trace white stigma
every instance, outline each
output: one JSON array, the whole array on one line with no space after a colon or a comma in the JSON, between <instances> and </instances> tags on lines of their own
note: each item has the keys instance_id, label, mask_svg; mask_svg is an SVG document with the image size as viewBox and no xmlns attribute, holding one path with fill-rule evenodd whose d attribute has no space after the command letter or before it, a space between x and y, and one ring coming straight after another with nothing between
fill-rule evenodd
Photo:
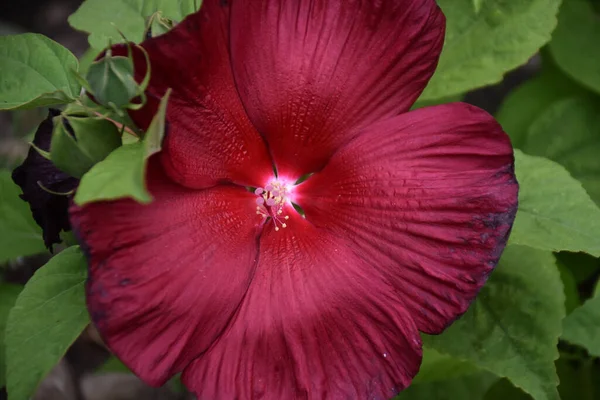
<instances>
[{"instance_id":1,"label":"white stigma","mask_svg":"<svg viewBox=\"0 0 600 400\"><path fill-rule=\"evenodd\" d=\"M285 183L275 180L268 184L263 188L259 188L255 189L254 194L259 196L256 200L256 214L265 219L271 218L275 226L275 231L279 231L282 227L286 229L287 225L284 221L289 219L289 216L283 214L284 207L288 199L290 192L290 187Z\"/></svg>"}]
</instances>

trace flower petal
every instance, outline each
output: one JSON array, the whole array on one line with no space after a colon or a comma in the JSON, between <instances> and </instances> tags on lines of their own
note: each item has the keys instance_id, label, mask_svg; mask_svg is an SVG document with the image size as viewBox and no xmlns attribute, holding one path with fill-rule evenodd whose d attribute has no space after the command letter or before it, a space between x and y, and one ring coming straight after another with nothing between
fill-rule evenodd
<instances>
[{"instance_id":1,"label":"flower petal","mask_svg":"<svg viewBox=\"0 0 600 400\"><path fill-rule=\"evenodd\" d=\"M262 238L259 264L249 291L230 327L211 349L184 371L183 382L201 399L347 399L389 399L407 386L418 371L421 359L421 341L414 323L391 286L371 278L368 266L354 254L348 243L314 227L296 214L291 216L288 228L277 231L267 226Z\"/></svg>"},{"instance_id":2,"label":"flower petal","mask_svg":"<svg viewBox=\"0 0 600 400\"><path fill-rule=\"evenodd\" d=\"M35 221L42 228L44 241L47 248L51 249L53 245L61 242L60 231L71 231L68 216L69 197L66 195L77 187L79 180L59 170L52 162L41 155L35 148L31 147L23 164L15 169L12 174L13 181L20 186L23 192L22 199L28 203ZM52 119L60 113L58 110L50 109L47 117L39 126L34 137L33 144L38 148L44 151L50 151L53 126ZM64 196L48 192L65 193Z\"/></svg>"},{"instance_id":3,"label":"flower petal","mask_svg":"<svg viewBox=\"0 0 600 400\"><path fill-rule=\"evenodd\" d=\"M241 97L252 122L267 140L279 172L294 178L319 170L336 149L357 133L357 129L385 117L391 117L408 110L423 90L434 71L443 44L445 25L444 17L434 0L382 0L378 1L320 0L305 1L291 0L233 1L231 17L231 50L234 74Z\"/></svg>"},{"instance_id":4,"label":"flower petal","mask_svg":"<svg viewBox=\"0 0 600 400\"><path fill-rule=\"evenodd\" d=\"M255 212L255 196L241 188L220 186L202 191L192 191L171 182L162 171L157 159L153 158L147 174L149 189L155 201L145 206L130 200L96 203L80 208L71 208L71 221L83 247L88 253L90 270L87 288L87 299L91 317L107 344L116 355L141 378L152 385L160 385L207 349L226 326L245 293L254 272L257 257L259 229Z\"/></svg>"},{"instance_id":5,"label":"flower petal","mask_svg":"<svg viewBox=\"0 0 600 400\"><path fill-rule=\"evenodd\" d=\"M169 133L165 139L161 159L169 176L184 186L195 188L209 187L221 181L231 181L248 186L261 186L272 173L272 164L263 140L248 119L237 92L232 76L228 46L229 38L229 7L220 5L218 0L204 0L201 11L190 16L166 34L143 42L142 47L148 52L151 66L151 79L147 92L150 102L140 111L130 113L139 128L146 129L157 109L158 102L169 88L173 89L167 114ZM146 62L140 51L136 51L135 62L137 79L141 81L146 72ZM118 54L127 54L122 45L118 50Z\"/></svg>"},{"instance_id":6,"label":"flower petal","mask_svg":"<svg viewBox=\"0 0 600 400\"><path fill-rule=\"evenodd\" d=\"M513 152L507 136L489 114L469 105L457 103L422 109L373 125L334 156L324 170L310 178L296 189L296 200L303 208L309 221L340 236L351 238L355 247L366 260L396 288L421 331L431 334L439 333L465 311L497 263L505 245L516 213L518 185L515 178Z\"/></svg>"}]
</instances>

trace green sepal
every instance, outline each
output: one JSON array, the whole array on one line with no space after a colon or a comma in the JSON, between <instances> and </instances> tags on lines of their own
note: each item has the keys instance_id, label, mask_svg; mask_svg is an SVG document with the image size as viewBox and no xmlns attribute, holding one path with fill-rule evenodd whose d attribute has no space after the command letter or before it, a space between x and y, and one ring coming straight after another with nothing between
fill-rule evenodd
<instances>
[{"instance_id":1,"label":"green sepal","mask_svg":"<svg viewBox=\"0 0 600 400\"><path fill-rule=\"evenodd\" d=\"M73 177L80 178L97 163L103 160L114 150L121 145L121 137L118 127L110 121L99 117L82 117L61 115L55 118L50 153L50 158L57 167Z\"/></svg>"},{"instance_id":2,"label":"green sepal","mask_svg":"<svg viewBox=\"0 0 600 400\"><path fill-rule=\"evenodd\" d=\"M138 96L140 91L137 83L134 78L134 64L131 58L120 56L112 56L110 51L101 59L92 63L89 68L87 75L87 81L89 84L89 90L99 104L109 107L124 108L129 105L134 98Z\"/></svg>"},{"instance_id":3,"label":"green sepal","mask_svg":"<svg viewBox=\"0 0 600 400\"><path fill-rule=\"evenodd\" d=\"M103 161L94 166L90 171L83 176L74 199L75 203L80 206L90 203L105 200L114 200L124 198L131 198L142 204L149 204L153 199L146 186L146 172L147 162L150 157L160 151L165 133L167 104L171 91L169 89L161 101L157 112L143 138L132 143L123 145L113 152Z\"/></svg>"},{"instance_id":4,"label":"green sepal","mask_svg":"<svg viewBox=\"0 0 600 400\"><path fill-rule=\"evenodd\" d=\"M147 32L149 31L152 37L156 37L166 33L174 27L175 23L172 19L164 17L162 11L158 11L153 14L149 17L147 28Z\"/></svg>"}]
</instances>

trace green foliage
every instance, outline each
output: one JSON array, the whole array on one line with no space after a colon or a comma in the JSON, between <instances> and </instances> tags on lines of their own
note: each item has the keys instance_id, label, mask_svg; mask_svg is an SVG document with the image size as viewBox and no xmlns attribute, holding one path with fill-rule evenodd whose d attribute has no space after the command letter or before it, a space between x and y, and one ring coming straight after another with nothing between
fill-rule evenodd
<instances>
[{"instance_id":1,"label":"green foliage","mask_svg":"<svg viewBox=\"0 0 600 400\"><path fill-rule=\"evenodd\" d=\"M5 347L4 349L6 323L8 318L9 312L14 305L18 296L23 288L17 285L2 283L0 281L0 388L6 384L5 374L6 376Z\"/></svg>"},{"instance_id":2,"label":"green foliage","mask_svg":"<svg viewBox=\"0 0 600 400\"><path fill-rule=\"evenodd\" d=\"M412 385L400 394L396 399L401 400L480 400L494 382L498 379L494 374L484 371L473 374L429 383L416 383Z\"/></svg>"},{"instance_id":3,"label":"green foliage","mask_svg":"<svg viewBox=\"0 0 600 400\"><path fill-rule=\"evenodd\" d=\"M101 200L112 200L122 198L132 198L142 203L148 203L153 200L146 187L145 174L148 157L160 151L165 131L167 105L170 91L162 99L157 113L153 119L143 140L135 143L124 145L113 152L103 161L95 165L88 173L83 176L75 197L75 202L79 205Z\"/></svg>"},{"instance_id":4,"label":"green foliage","mask_svg":"<svg viewBox=\"0 0 600 400\"><path fill-rule=\"evenodd\" d=\"M547 159L526 155L517 150L515 153L517 178L520 184L519 203L519 208L510 239L511 243L531 246L540 249L555 251L565 250L586 252L595 256L600 256L600 209L596 206L580 183L575 179L560 165Z\"/></svg>"},{"instance_id":5,"label":"green foliage","mask_svg":"<svg viewBox=\"0 0 600 400\"><path fill-rule=\"evenodd\" d=\"M478 14L481 10L484 0L472 0L473 6L473 8L476 14Z\"/></svg>"},{"instance_id":6,"label":"green foliage","mask_svg":"<svg viewBox=\"0 0 600 400\"><path fill-rule=\"evenodd\" d=\"M569 98L553 103L537 118L529 129L521 149L528 154L543 156L557 162L566 168L572 176L581 182L594 201L600 206L600 99L588 97Z\"/></svg>"},{"instance_id":7,"label":"green foliage","mask_svg":"<svg viewBox=\"0 0 600 400\"><path fill-rule=\"evenodd\" d=\"M18 297L15 305L10 312L6 328L6 356L7 372L6 377L9 400L21 400L30 398L38 384L62 357L89 322L89 317L86 309L84 297L84 282L86 278L86 258L76 245L60 253L53 258L32 277Z\"/></svg>"},{"instance_id":8,"label":"green foliage","mask_svg":"<svg viewBox=\"0 0 600 400\"><path fill-rule=\"evenodd\" d=\"M71 70L78 71L78 61L72 53L57 43L44 36L37 34L27 33L13 36L0 36L0 70L2 74L0 81L0 110L36 107L68 103L78 97L80 93L80 86L72 74Z\"/></svg>"},{"instance_id":9,"label":"green foliage","mask_svg":"<svg viewBox=\"0 0 600 400\"><path fill-rule=\"evenodd\" d=\"M423 383L429 383L467 376L474 375L478 375L480 371L478 367L467 361L457 359L449 355L440 353L433 349L424 346L423 351L423 360L419 372L413 381L414 384Z\"/></svg>"},{"instance_id":10,"label":"green foliage","mask_svg":"<svg viewBox=\"0 0 600 400\"><path fill-rule=\"evenodd\" d=\"M563 290L555 260L551 253L522 246L508 246L497 268L467 313L440 336L425 336L425 344L441 352L468 361L501 377L506 377L537 400L559 400L556 388L558 381L554 368L554 360L558 358L556 346L561 330L561 321L565 314Z\"/></svg>"},{"instance_id":11,"label":"green foliage","mask_svg":"<svg viewBox=\"0 0 600 400\"><path fill-rule=\"evenodd\" d=\"M560 252L556 254L557 259L559 263L567 267L572 274L578 285L585 282L595 275L600 269L600 260L587 254L583 253Z\"/></svg>"},{"instance_id":12,"label":"green foliage","mask_svg":"<svg viewBox=\"0 0 600 400\"><path fill-rule=\"evenodd\" d=\"M583 85L600 93L600 72L598 56L598 50L600 39L600 20L598 10L593 8L595 0L564 0L560 10L558 25L553 35L550 45L551 52L558 65L569 75Z\"/></svg>"},{"instance_id":13,"label":"green foliage","mask_svg":"<svg viewBox=\"0 0 600 400\"><path fill-rule=\"evenodd\" d=\"M485 395L483 398L483 400L529 400L533 398L517 388L507 379L501 379L494 384Z\"/></svg>"},{"instance_id":14,"label":"green foliage","mask_svg":"<svg viewBox=\"0 0 600 400\"><path fill-rule=\"evenodd\" d=\"M557 260L557 265L560 273L564 288L565 300L565 306L567 315L581 305L581 302L577 285L577 283L570 269Z\"/></svg>"},{"instance_id":15,"label":"green foliage","mask_svg":"<svg viewBox=\"0 0 600 400\"><path fill-rule=\"evenodd\" d=\"M91 47L101 49L112 43L122 42L123 38L119 32L128 40L137 43L143 41L146 30L146 20L159 10L164 17L176 21L180 21L186 16L199 9L202 0L86 0L80 7L69 19L71 26L82 31L90 33L89 40Z\"/></svg>"},{"instance_id":16,"label":"green foliage","mask_svg":"<svg viewBox=\"0 0 600 400\"><path fill-rule=\"evenodd\" d=\"M574 344L580 345L588 351L592 356L600 357L600 297L594 297L572 312L563 322L563 333L562 338Z\"/></svg>"},{"instance_id":17,"label":"green foliage","mask_svg":"<svg viewBox=\"0 0 600 400\"><path fill-rule=\"evenodd\" d=\"M438 99L462 93L478 87L499 82L507 71L524 63L542 46L550 40L551 33L556 25L556 16L561 0L487 0L483 3L479 12L473 7L473 0L437 0L447 18L447 27L446 40L438 68L420 100Z\"/></svg>"},{"instance_id":18,"label":"green foliage","mask_svg":"<svg viewBox=\"0 0 600 400\"><path fill-rule=\"evenodd\" d=\"M105 119L98 117L59 116L54 119L54 127L51 146L50 157L53 163L63 171L74 177L80 178L96 164L104 159L114 150L121 145L121 135L115 124Z\"/></svg>"},{"instance_id":19,"label":"green foliage","mask_svg":"<svg viewBox=\"0 0 600 400\"><path fill-rule=\"evenodd\" d=\"M412 109L416 109L426 107L444 104L456 102L459 102L463 100L464 95L460 94L461 95L456 95L439 99L423 100L420 97L413 106Z\"/></svg>"},{"instance_id":20,"label":"green foliage","mask_svg":"<svg viewBox=\"0 0 600 400\"><path fill-rule=\"evenodd\" d=\"M90 91L94 96L96 101L103 105L113 104L117 108L123 108L131 103L132 99L140 94L137 83L134 79L134 70L133 61L131 58L120 56L111 56L107 52L107 55L101 59L92 63L89 67L87 75L87 79Z\"/></svg>"},{"instance_id":21,"label":"green foliage","mask_svg":"<svg viewBox=\"0 0 600 400\"><path fill-rule=\"evenodd\" d=\"M600 374L600 365L588 359L579 360L572 357L561 357L556 363L557 371L560 377L559 392L562 400L596 400L600 398L600 380L597 379Z\"/></svg>"},{"instance_id":22,"label":"green foliage","mask_svg":"<svg viewBox=\"0 0 600 400\"><path fill-rule=\"evenodd\" d=\"M33 219L28 204L19 198L20 190L18 186L13 183L10 172L5 170L0 170L0 264L17 258L21 256L26 256L46 251L41 231Z\"/></svg>"},{"instance_id":23,"label":"green foliage","mask_svg":"<svg viewBox=\"0 0 600 400\"><path fill-rule=\"evenodd\" d=\"M509 94L503 103L496 116L498 120L509 135L514 146L521 149L526 139L528 129L537 118L555 101L572 96L584 95L586 91L564 75L550 62L544 58L543 69L539 75L523 84Z\"/></svg>"}]
</instances>

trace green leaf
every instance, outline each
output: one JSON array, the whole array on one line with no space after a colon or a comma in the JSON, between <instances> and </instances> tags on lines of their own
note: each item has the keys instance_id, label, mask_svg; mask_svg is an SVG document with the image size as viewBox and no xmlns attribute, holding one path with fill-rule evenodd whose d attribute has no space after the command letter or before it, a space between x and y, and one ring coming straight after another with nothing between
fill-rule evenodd
<instances>
[{"instance_id":1,"label":"green leaf","mask_svg":"<svg viewBox=\"0 0 600 400\"><path fill-rule=\"evenodd\" d=\"M162 11L163 16L176 21L180 21L187 15L199 9L200 0L86 0L75 13L70 16L68 20L72 27L90 33L89 40L91 47L101 49L112 43L124 42L119 31L130 41L137 43L143 41L146 28L146 19L158 11Z\"/></svg>"},{"instance_id":2,"label":"green leaf","mask_svg":"<svg viewBox=\"0 0 600 400\"><path fill-rule=\"evenodd\" d=\"M560 273L564 288L565 300L565 307L567 315L580 306L581 302L577 285L577 283L570 269L558 260L557 261L557 265Z\"/></svg>"},{"instance_id":3,"label":"green leaf","mask_svg":"<svg viewBox=\"0 0 600 400\"><path fill-rule=\"evenodd\" d=\"M506 379L501 379L494 384L485 395L482 400L504 400L508 399L513 400L529 400L533 398L521 390L512 385L510 381Z\"/></svg>"},{"instance_id":4,"label":"green leaf","mask_svg":"<svg viewBox=\"0 0 600 400\"><path fill-rule=\"evenodd\" d=\"M41 230L34 221L27 203L19 198L20 190L18 186L13 183L10 172L5 170L0 170L0 263L15 259L21 256L28 256L46 251Z\"/></svg>"},{"instance_id":5,"label":"green leaf","mask_svg":"<svg viewBox=\"0 0 600 400\"><path fill-rule=\"evenodd\" d=\"M598 63L600 35L600 20L598 12L594 8L591 0L564 0L560 10L557 27L553 34L552 40L549 47L552 55L561 69L562 69L574 79L585 86L600 93L600 68Z\"/></svg>"},{"instance_id":6,"label":"green leaf","mask_svg":"<svg viewBox=\"0 0 600 400\"><path fill-rule=\"evenodd\" d=\"M87 173L83 176L75 196L75 204L82 205L99 200L113 200L121 198L131 198L145 204L151 202L152 198L146 187L145 172L148 158L160 151L165 129L166 119L166 112L170 90L161 101L158 111L151 123L142 141L124 145L113 152L103 161L97 164Z\"/></svg>"},{"instance_id":7,"label":"green leaf","mask_svg":"<svg viewBox=\"0 0 600 400\"><path fill-rule=\"evenodd\" d=\"M79 59L80 67L79 66L79 71L82 76L85 76L87 73L91 64L95 61L96 57L102 52L98 50L93 48L89 48Z\"/></svg>"},{"instance_id":8,"label":"green leaf","mask_svg":"<svg viewBox=\"0 0 600 400\"><path fill-rule=\"evenodd\" d=\"M121 145L121 135L117 126L112 122L103 118L97 117L89 117L83 118L69 115L66 119L72 128L76 139L79 150L95 163L102 160L115 149Z\"/></svg>"},{"instance_id":9,"label":"green leaf","mask_svg":"<svg viewBox=\"0 0 600 400\"><path fill-rule=\"evenodd\" d=\"M0 36L0 70L2 74L0 81L0 110L37 107L68 103L78 97L80 93L80 86L69 71L78 69L78 60L70 51L46 37L38 34L27 33L13 36Z\"/></svg>"},{"instance_id":10,"label":"green leaf","mask_svg":"<svg viewBox=\"0 0 600 400\"><path fill-rule=\"evenodd\" d=\"M596 400L600 398L600 383L597 378L600 374L600 367L597 363L589 362L592 360L573 360L572 356L565 358L561 357L556 363L557 371L560 379L559 392L562 400Z\"/></svg>"},{"instance_id":11,"label":"green leaf","mask_svg":"<svg viewBox=\"0 0 600 400\"><path fill-rule=\"evenodd\" d=\"M500 378L493 374L478 368L470 362L458 359L448 355L440 353L427 347L423 347L423 360L419 372L410 386L397 397L398 400L428 400L432 399L441 400L447 399L452 400L458 399L465 400L480 400L489 387Z\"/></svg>"},{"instance_id":12,"label":"green leaf","mask_svg":"<svg viewBox=\"0 0 600 400\"><path fill-rule=\"evenodd\" d=\"M578 284L583 283L593 276L600 268L600 260L587 254L583 253L560 252L556 254L556 256L559 263L565 266L569 269L575 280Z\"/></svg>"},{"instance_id":13,"label":"green leaf","mask_svg":"<svg viewBox=\"0 0 600 400\"><path fill-rule=\"evenodd\" d=\"M582 251L596 256L600 256L600 209L596 206L580 183L572 177L565 168L554 162L544 158L526 155L516 149L516 174L520 185L519 202L519 207L510 239L510 243L530 246L539 249L557 251L566 250L576 252Z\"/></svg>"},{"instance_id":14,"label":"green leaf","mask_svg":"<svg viewBox=\"0 0 600 400\"><path fill-rule=\"evenodd\" d=\"M562 73L550 62L545 60L543 68L540 74L509 93L497 113L496 117L510 137L514 147L522 149L525 142L528 129L532 124L554 101L573 96L586 94L586 90L568 78Z\"/></svg>"},{"instance_id":15,"label":"green leaf","mask_svg":"<svg viewBox=\"0 0 600 400\"><path fill-rule=\"evenodd\" d=\"M18 296L22 289L21 286L3 283L0 283L0 387L5 386L6 382L5 376L6 372L5 364L5 358L4 339L7 319L9 314L9 312L14 305Z\"/></svg>"},{"instance_id":16,"label":"green leaf","mask_svg":"<svg viewBox=\"0 0 600 400\"><path fill-rule=\"evenodd\" d=\"M104 159L115 149L121 145L121 136L119 130L114 123L99 117L93 117L59 116L54 119L54 129L52 135L50 158L57 167L73 177L80 178L96 164Z\"/></svg>"},{"instance_id":17,"label":"green leaf","mask_svg":"<svg viewBox=\"0 0 600 400\"><path fill-rule=\"evenodd\" d=\"M19 296L14 307L10 312L6 329L7 390L10 400L21 400L30 398L41 381L59 361L71 345L89 323L89 318L85 303L84 283L86 278L86 258L76 245L65 250L54 257L32 277Z\"/></svg>"},{"instance_id":18,"label":"green leaf","mask_svg":"<svg viewBox=\"0 0 600 400\"><path fill-rule=\"evenodd\" d=\"M449 379L460 378L466 376L478 374L480 371L478 367L467 361L457 359L447 354L442 354L435 350L424 346L423 351L423 360L419 372L413 381L413 384L428 383L441 381Z\"/></svg>"},{"instance_id":19,"label":"green leaf","mask_svg":"<svg viewBox=\"0 0 600 400\"><path fill-rule=\"evenodd\" d=\"M411 109L413 110L425 107L433 106L450 103L462 101L464 97L464 93L456 95L439 99L427 100L422 100L419 98L415 103Z\"/></svg>"},{"instance_id":20,"label":"green leaf","mask_svg":"<svg viewBox=\"0 0 600 400\"><path fill-rule=\"evenodd\" d=\"M555 102L538 117L529 129L521 149L528 154L546 157L557 162L566 168L574 178L579 180L595 202L600 206L600 100L588 96L577 98L568 98Z\"/></svg>"},{"instance_id":21,"label":"green leaf","mask_svg":"<svg viewBox=\"0 0 600 400\"><path fill-rule=\"evenodd\" d=\"M110 55L108 51L106 56L90 65L86 78L89 84L90 91L99 103L106 106L113 104L115 108L123 108L131 103L132 99L140 94L140 89L134 78L134 69L133 60L128 57Z\"/></svg>"},{"instance_id":22,"label":"green leaf","mask_svg":"<svg viewBox=\"0 0 600 400\"><path fill-rule=\"evenodd\" d=\"M558 383L553 361L558 358L557 344L561 329L561 322L565 314L563 288L553 255L549 252L514 245L507 247L498 266L467 313L441 335L424 337L425 344L439 351L470 362L499 376L508 378L516 386L531 394L537 400L559 400L556 387Z\"/></svg>"},{"instance_id":23,"label":"green leaf","mask_svg":"<svg viewBox=\"0 0 600 400\"><path fill-rule=\"evenodd\" d=\"M87 173L83 176L75 196L75 203L81 205L102 200L113 200L123 198L131 198L141 203L147 204L153 200L147 190L145 182L145 171L147 158L143 142L132 144L124 145L113 152L103 161L97 164Z\"/></svg>"},{"instance_id":24,"label":"green leaf","mask_svg":"<svg viewBox=\"0 0 600 400\"><path fill-rule=\"evenodd\" d=\"M447 19L447 27L446 40L437 70L422 96L421 100L436 99L466 92L472 89L499 82L505 73L523 64L550 40L551 34L556 25L556 16L561 0L485 0L479 13L473 8L473 0L437 0Z\"/></svg>"},{"instance_id":25,"label":"green leaf","mask_svg":"<svg viewBox=\"0 0 600 400\"><path fill-rule=\"evenodd\" d=\"M170 19L163 17L162 12L157 12L150 17L151 24L150 22L150 30L152 37L156 37L161 35L167 32L173 28L174 22Z\"/></svg>"},{"instance_id":26,"label":"green leaf","mask_svg":"<svg viewBox=\"0 0 600 400\"><path fill-rule=\"evenodd\" d=\"M414 384L409 387L395 398L398 400L480 400L494 382L498 380L497 376L485 371L480 372L480 373L459 378L444 380L432 383Z\"/></svg>"},{"instance_id":27,"label":"green leaf","mask_svg":"<svg viewBox=\"0 0 600 400\"><path fill-rule=\"evenodd\" d=\"M473 8L476 14L478 14L481 10L484 0L472 0Z\"/></svg>"},{"instance_id":28,"label":"green leaf","mask_svg":"<svg viewBox=\"0 0 600 400\"><path fill-rule=\"evenodd\" d=\"M561 338L571 343L579 345L583 347L592 355L596 357L600 357L600 297L594 297L585 302L582 306L573 311L563 322L563 334Z\"/></svg>"}]
</instances>

